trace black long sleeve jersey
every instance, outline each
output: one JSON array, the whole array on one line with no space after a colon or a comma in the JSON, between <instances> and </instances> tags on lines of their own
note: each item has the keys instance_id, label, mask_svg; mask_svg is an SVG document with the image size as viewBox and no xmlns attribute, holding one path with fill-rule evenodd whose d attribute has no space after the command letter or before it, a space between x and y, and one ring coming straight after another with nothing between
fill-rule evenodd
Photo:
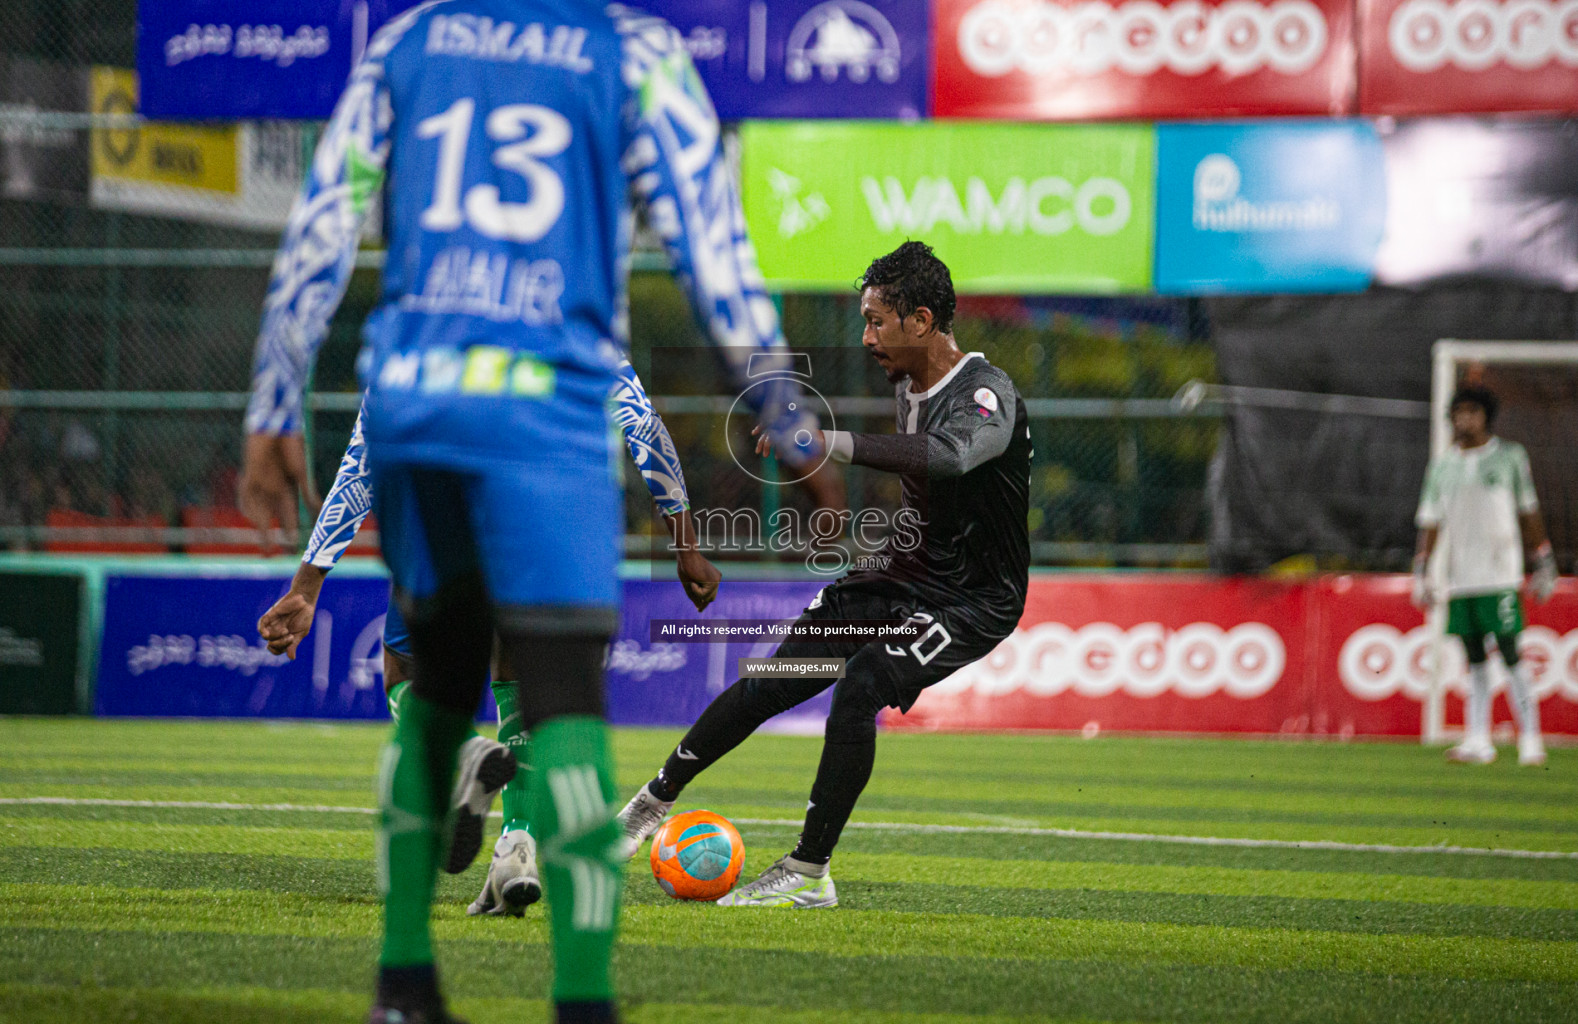
<instances>
[{"instance_id":1,"label":"black long sleeve jersey","mask_svg":"<svg viewBox=\"0 0 1578 1024\"><path fill-rule=\"evenodd\" d=\"M919 528L893 532L883 552L892 559L882 572L851 574L900 580L927 601L964 610L985 630L1008 635L1023 614L1028 582L1029 546L1027 519L1031 446L1026 408L1009 376L978 353L970 353L926 393L912 393L907 378L896 387L897 435L854 434L852 463L900 473L904 508Z\"/></svg>"}]
</instances>

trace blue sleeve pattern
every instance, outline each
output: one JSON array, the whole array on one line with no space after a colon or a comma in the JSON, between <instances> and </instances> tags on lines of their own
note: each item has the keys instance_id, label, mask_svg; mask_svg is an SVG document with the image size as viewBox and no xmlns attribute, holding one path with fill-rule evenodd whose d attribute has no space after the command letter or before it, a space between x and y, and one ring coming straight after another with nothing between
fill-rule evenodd
<instances>
[{"instance_id":1,"label":"blue sleeve pattern","mask_svg":"<svg viewBox=\"0 0 1578 1024\"><path fill-rule=\"evenodd\" d=\"M679 457L669 432L653 405L631 363L624 359L617 371L619 380L613 395L613 415L622 431L626 445L652 496L653 502L664 515L674 516L689 509L690 505Z\"/></svg>"},{"instance_id":2,"label":"blue sleeve pattern","mask_svg":"<svg viewBox=\"0 0 1578 1024\"><path fill-rule=\"evenodd\" d=\"M374 38L361 64L356 68L319 143L302 190L293 207L272 272L254 364L252 394L245 417L248 434L293 434L302 432L302 394L314 358L349 282L370 200L383 186L394 113L383 67L385 59L427 5L410 10L384 27Z\"/></svg>"},{"instance_id":3,"label":"blue sleeve pattern","mask_svg":"<svg viewBox=\"0 0 1578 1024\"><path fill-rule=\"evenodd\" d=\"M327 495L314 526L303 560L319 568L331 569L351 543L371 509L372 494L361 415L359 414L334 482Z\"/></svg>"},{"instance_id":4,"label":"blue sleeve pattern","mask_svg":"<svg viewBox=\"0 0 1578 1024\"><path fill-rule=\"evenodd\" d=\"M818 425L801 398L800 386L787 376L774 374L791 366L777 315L747 233L741 200L723 150L720 123L680 36L665 20L616 5L610 8L624 39L624 79L631 94L629 134L631 139L623 164L647 210L650 224L663 241L678 280L688 294L704 330L714 342L750 405L760 414L784 460L795 466L821 455L811 443L797 444L795 436ZM766 384L749 387L759 377Z\"/></svg>"}]
</instances>

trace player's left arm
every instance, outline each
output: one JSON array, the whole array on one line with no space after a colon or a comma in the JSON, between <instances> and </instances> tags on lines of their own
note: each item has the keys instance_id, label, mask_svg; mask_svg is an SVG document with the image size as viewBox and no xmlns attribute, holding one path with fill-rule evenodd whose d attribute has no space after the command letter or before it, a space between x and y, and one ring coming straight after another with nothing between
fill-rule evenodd
<instances>
[{"instance_id":1,"label":"player's left arm","mask_svg":"<svg viewBox=\"0 0 1578 1024\"><path fill-rule=\"evenodd\" d=\"M674 543L679 576L688 596L699 611L704 610L716 596L721 574L700 551L690 513L690 503L681 465L673 440L630 362L626 359L616 371L618 380L614 394L614 415L621 428L627 448L651 494L654 505L662 512Z\"/></svg>"},{"instance_id":2,"label":"player's left arm","mask_svg":"<svg viewBox=\"0 0 1578 1024\"><path fill-rule=\"evenodd\" d=\"M1519 449L1517 453L1517 470L1514 481L1514 494L1525 553L1531 568L1529 587L1536 600L1542 603L1548 600L1554 592L1558 575L1553 550L1546 534L1533 484L1531 468L1525 451Z\"/></svg>"},{"instance_id":3,"label":"player's left arm","mask_svg":"<svg viewBox=\"0 0 1578 1024\"><path fill-rule=\"evenodd\" d=\"M891 434L826 432L826 442L833 460L895 473L924 475L937 479L959 477L1004 454L1012 439L1017 393L1006 379L977 388L973 394L953 397L947 415L924 434Z\"/></svg>"},{"instance_id":4,"label":"player's left arm","mask_svg":"<svg viewBox=\"0 0 1578 1024\"><path fill-rule=\"evenodd\" d=\"M276 518L292 534L295 529L298 490L315 512L317 503L302 443L304 389L308 374L354 269L361 228L372 200L384 183L394 115L383 63L389 51L409 27L410 18L400 18L380 32L352 76L319 143L302 190L294 204L272 272L255 356L251 398L246 412L244 466L238 493L242 510L264 534Z\"/></svg>"}]
</instances>

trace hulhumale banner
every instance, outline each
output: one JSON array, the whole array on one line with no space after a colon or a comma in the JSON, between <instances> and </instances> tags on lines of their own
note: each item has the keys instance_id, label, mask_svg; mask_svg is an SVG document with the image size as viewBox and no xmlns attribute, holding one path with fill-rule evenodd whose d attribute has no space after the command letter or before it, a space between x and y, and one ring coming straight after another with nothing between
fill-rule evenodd
<instances>
[{"instance_id":1,"label":"hulhumale banner","mask_svg":"<svg viewBox=\"0 0 1578 1024\"><path fill-rule=\"evenodd\" d=\"M935 0L933 112L938 116L1029 120L1120 119L1347 113L1352 110L1355 69L1354 15L1351 0L1240 0L1160 3L1144 0Z\"/></svg>"},{"instance_id":2,"label":"hulhumale banner","mask_svg":"<svg viewBox=\"0 0 1578 1024\"><path fill-rule=\"evenodd\" d=\"M925 116L928 67L928 5L914 0L752 0L662 0L636 5L667 18L685 37L690 53L722 119L763 118L919 118Z\"/></svg>"},{"instance_id":3,"label":"hulhumale banner","mask_svg":"<svg viewBox=\"0 0 1578 1024\"><path fill-rule=\"evenodd\" d=\"M1386 181L1381 142L1373 127L1365 122L1160 125L1157 138L1157 290L1164 293L1356 291L1368 288L1385 223Z\"/></svg>"},{"instance_id":4,"label":"hulhumale banner","mask_svg":"<svg viewBox=\"0 0 1578 1024\"><path fill-rule=\"evenodd\" d=\"M1578 112L1578 4L1563 0L1361 0L1360 109L1366 113L1406 116L1419 114L1530 111Z\"/></svg>"},{"instance_id":5,"label":"hulhumale banner","mask_svg":"<svg viewBox=\"0 0 1578 1024\"><path fill-rule=\"evenodd\" d=\"M978 293L1102 293L1147 291L1151 283L1154 129L1147 125L1053 126L1048 125L803 123L748 123L741 127L743 192L746 215L764 274L775 286L788 289L848 289L873 258L912 238L928 242L950 267L957 290Z\"/></svg>"},{"instance_id":6,"label":"hulhumale banner","mask_svg":"<svg viewBox=\"0 0 1578 1024\"><path fill-rule=\"evenodd\" d=\"M324 119L329 117L352 68L373 32L391 17L414 4L417 0L141 0L138 5L137 67L141 77L141 113L153 119Z\"/></svg>"}]
</instances>

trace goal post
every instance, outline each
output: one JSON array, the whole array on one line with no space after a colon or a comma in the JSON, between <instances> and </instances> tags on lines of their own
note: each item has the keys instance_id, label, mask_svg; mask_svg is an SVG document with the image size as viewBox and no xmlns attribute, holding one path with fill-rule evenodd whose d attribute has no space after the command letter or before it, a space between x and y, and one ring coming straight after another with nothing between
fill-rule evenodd
<instances>
[{"instance_id":1,"label":"goal post","mask_svg":"<svg viewBox=\"0 0 1578 1024\"><path fill-rule=\"evenodd\" d=\"M1433 459L1450 446L1453 435L1448 417L1451 395L1471 368L1481 376L1500 367L1508 370L1566 366L1578 377L1578 342L1461 340L1445 338L1434 343L1432 354L1430 452ZM1427 571L1436 585L1437 602L1427 613L1427 627L1430 635L1428 681L1422 712L1421 739L1424 744L1440 744L1457 738L1459 730L1447 730L1445 722L1447 648L1444 550L1449 539L1444 528ZM1536 466L1536 491L1544 495Z\"/></svg>"}]
</instances>

